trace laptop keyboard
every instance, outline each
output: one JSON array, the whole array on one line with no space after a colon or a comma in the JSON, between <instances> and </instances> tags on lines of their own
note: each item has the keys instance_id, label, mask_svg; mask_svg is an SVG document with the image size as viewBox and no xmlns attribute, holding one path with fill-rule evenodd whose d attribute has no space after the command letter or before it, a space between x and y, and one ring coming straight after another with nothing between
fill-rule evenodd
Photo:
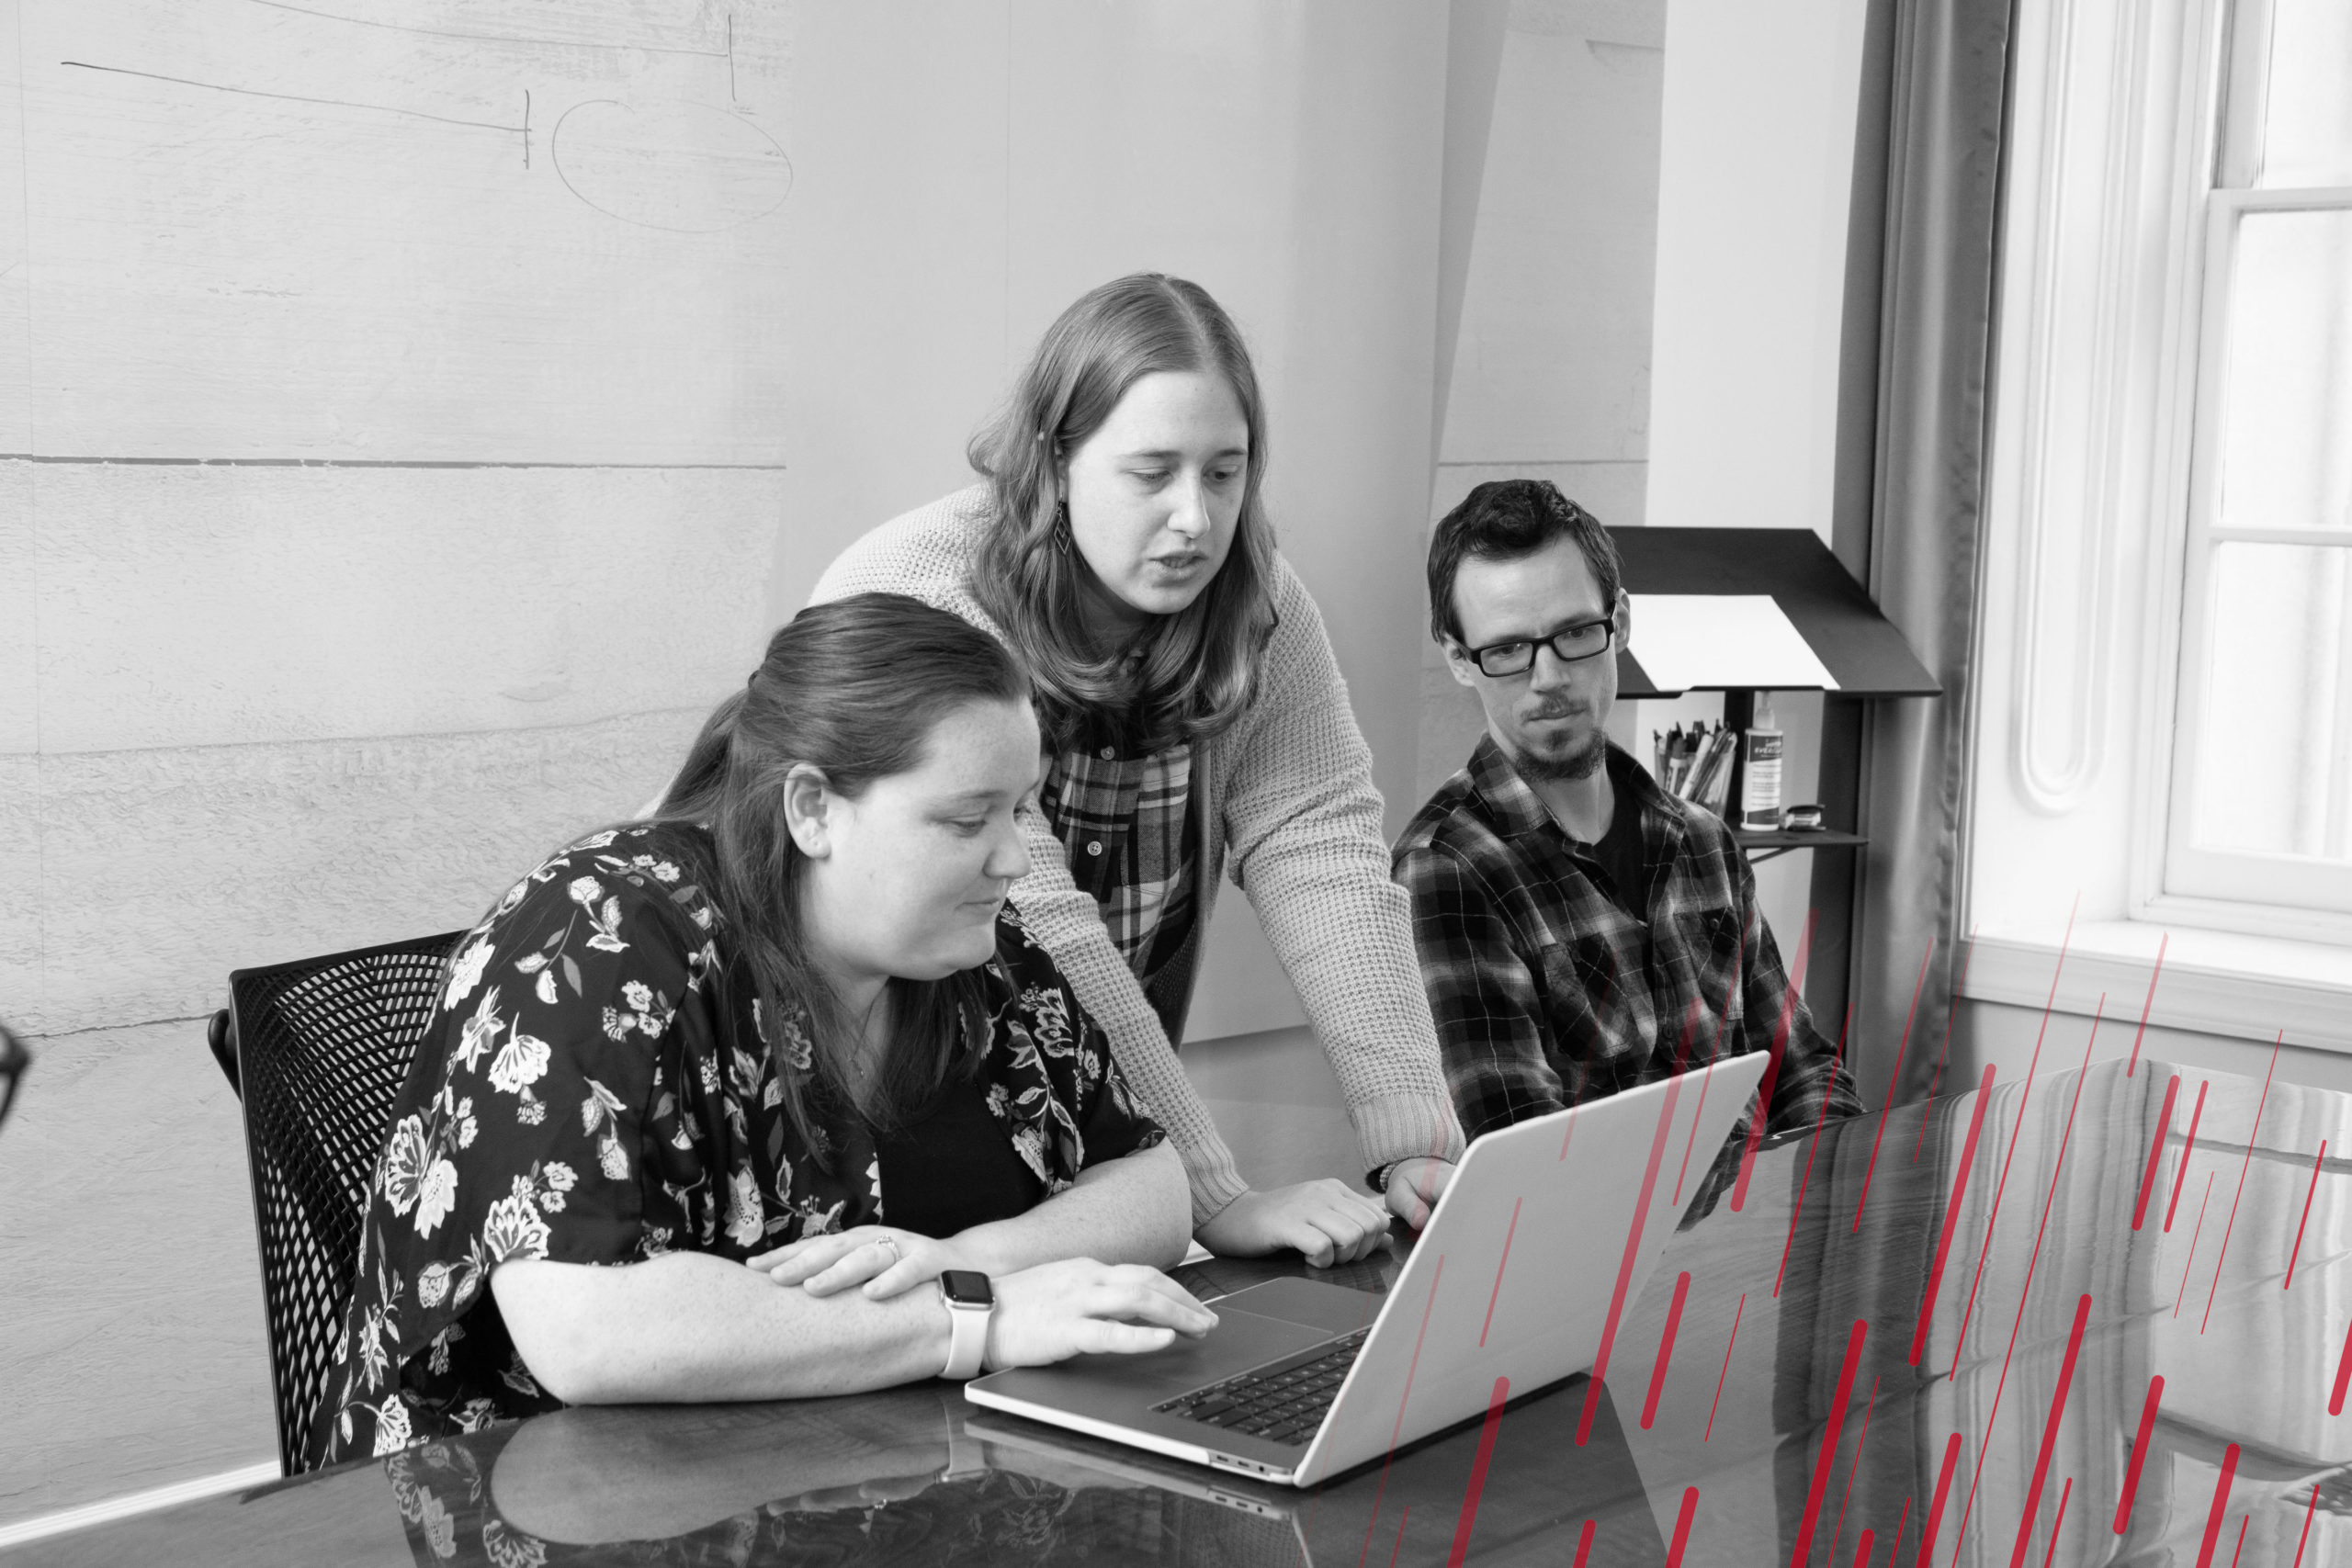
<instances>
[{"instance_id":1,"label":"laptop keyboard","mask_svg":"<svg viewBox=\"0 0 2352 1568\"><path fill-rule=\"evenodd\" d=\"M1302 1359L1273 1362L1152 1406L1154 1411L1193 1420L1274 1442L1303 1446L1311 1440L1370 1332L1369 1326L1329 1342Z\"/></svg>"}]
</instances>

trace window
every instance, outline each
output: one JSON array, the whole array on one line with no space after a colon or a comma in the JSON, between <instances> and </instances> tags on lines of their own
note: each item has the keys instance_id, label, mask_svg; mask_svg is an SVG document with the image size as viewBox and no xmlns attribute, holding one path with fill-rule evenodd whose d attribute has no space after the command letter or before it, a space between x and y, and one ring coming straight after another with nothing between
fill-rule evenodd
<instances>
[{"instance_id":1,"label":"window","mask_svg":"<svg viewBox=\"0 0 2352 1568\"><path fill-rule=\"evenodd\" d=\"M2162 875L2164 894L2243 905L2352 914L2352 6L2342 0L2239 0L2226 35L2214 159L2203 204L2204 250L2182 592L2177 718Z\"/></svg>"}]
</instances>

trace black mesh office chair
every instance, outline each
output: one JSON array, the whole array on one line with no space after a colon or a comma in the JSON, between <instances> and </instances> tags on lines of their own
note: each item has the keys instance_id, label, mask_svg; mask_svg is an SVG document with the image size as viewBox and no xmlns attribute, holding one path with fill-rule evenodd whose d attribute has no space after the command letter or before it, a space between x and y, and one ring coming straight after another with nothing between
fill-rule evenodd
<instances>
[{"instance_id":1,"label":"black mesh office chair","mask_svg":"<svg viewBox=\"0 0 2352 1568\"><path fill-rule=\"evenodd\" d=\"M334 1347L352 1291L368 1186L394 1102L439 998L444 960L465 932L451 932L231 974L232 1008L213 1017L208 1043L243 1102L267 1319L269 1350L282 1469L289 1477L311 1466L307 1439L329 1379Z\"/></svg>"}]
</instances>

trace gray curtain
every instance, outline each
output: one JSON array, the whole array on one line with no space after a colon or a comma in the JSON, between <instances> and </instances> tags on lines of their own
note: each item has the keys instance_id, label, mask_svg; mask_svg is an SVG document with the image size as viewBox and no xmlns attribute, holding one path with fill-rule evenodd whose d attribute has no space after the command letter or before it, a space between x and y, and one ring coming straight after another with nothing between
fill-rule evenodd
<instances>
[{"instance_id":1,"label":"gray curtain","mask_svg":"<svg viewBox=\"0 0 2352 1568\"><path fill-rule=\"evenodd\" d=\"M1850 987L1861 1089L1874 1106L1887 1090L1925 953L1934 944L1895 1097L1926 1093L1947 1034L1965 933L1954 926L1970 755L1968 723L1977 602L2003 148L2009 88L2010 0L1875 0L1868 24L1849 259L1834 547L1943 686L1943 695L1856 705L1860 829L1871 840L1854 874Z\"/></svg>"}]
</instances>

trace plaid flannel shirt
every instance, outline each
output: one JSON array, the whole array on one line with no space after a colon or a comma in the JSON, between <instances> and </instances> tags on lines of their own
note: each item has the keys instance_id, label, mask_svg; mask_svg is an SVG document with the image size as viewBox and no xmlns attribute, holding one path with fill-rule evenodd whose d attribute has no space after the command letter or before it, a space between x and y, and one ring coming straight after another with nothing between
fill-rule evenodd
<instances>
[{"instance_id":1,"label":"plaid flannel shirt","mask_svg":"<svg viewBox=\"0 0 2352 1568\"><path fill-rule=\"evenodd\" d=\"M1453 1100L1468 1136L1728 1056L1784 1043L1778 1070L1768 1073L1770 1132L1813 1125L1826 1094L1831 1117L1862 1111L1852 1080L1789 980L1771 934L1756 908L1754 875L1728 829L1713 814L1667 795L1632 757L1612 745L1606 759L1619 809L1639 811L1649 919L1636 920L1615 899L1591 846L1568 837L1490 736L1481 738L1469 761L1416 814L1394 849L1394 874L1410 895L1415 937Z\"/></svg>"},{"instance_id":2,"label":"plaid flannel shirt","mask_svg":"<svg viewBox=\"0 0 2352 1568\"><path fill-rule=\"evenodd\" d=\"M1191 858L1185 834L1191 791L1192 748L1181 744L1145 757L1122 758L1110 747L1064 751L1052 760L1040 790L1040 808L1065 847L1072 881L1097 902L1105 930L1140 983L1148 984L1189 932L1192 900Z\"/></svg>"}]
</instances>

